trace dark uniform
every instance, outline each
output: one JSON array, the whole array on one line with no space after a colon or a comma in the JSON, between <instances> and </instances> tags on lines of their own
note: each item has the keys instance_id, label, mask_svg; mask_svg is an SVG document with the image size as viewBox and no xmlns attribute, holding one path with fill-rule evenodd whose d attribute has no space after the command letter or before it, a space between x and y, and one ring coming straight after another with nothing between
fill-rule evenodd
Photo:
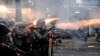
<instances>
[{"instance_id":1,"label":"dark uniform","mask_svg":"<svg viewBox=\"0 0 100 56\"><path fill-rule=\"evenodd\" d=\"M33 32L33 42L32 46L33 52L33 56L48 56L48 45L49 47L48 42L49 42L48 39L48 33L46 32L45 23L43 20L39 20L38 22L37 20L37 29L33 29L32 34Z\"/></svg>"},{"instance_id":2,"label":"dark uniform","mask_svg":"<svg viewBox=\"0 0 100 56\"><path fill-rule=\"evenodd\" d=\"M48 45L48 38L43 38L44 34L45 34L45 31L42 31L38 29L33 30L33 34L34 34L33 46L32 44L33 54L34 56L48 56L48 47L49 45ZM39 34L39 35L36 34ZM36 33L36 32L38 32ZM39 36L39 35L41 35ZM46 36L47 37L47 36Z\"/></svg>"},{"instance_id":3,"label":"dark uniform","mask_svg":"<svg viewBox=\"0 0 100 56\"><path fill-rule=\"evenodd\" d=\"M0 56L16 56L15 52L13 52L15 51L11 49L4 45L3 44L9 45L9 43L11 43L9 39L8 33L10 32L10 31L7 26L6 23L7 22L1 21L0 22Z\"/></svg>"},{"instance_id":4,"label":"dark uniform","mask_svg":"<svg viewBox=\"0 0 100 56\"><path fill-rule=\"evenodd\" d=\"M95 31L96 35L95 33L96 37L96 41L100 42L100 28L95 28Z\"/></svg>"},{"instance_id":5,"label":"dark uniform","mask_svg":"<svg viewBox=\"0 0 100 56\"><path fill-rule=\"evenodd\" d=\"M24 54L27 53L31 51L31 45L32 41L30 32L29 31L26 27L26 25L17 25L15 29L14 30L14 45L18 48L24 52L25 52L25 53L21 53L19 54L26 55L28 54Z\"/></svg>"}]
</instances>

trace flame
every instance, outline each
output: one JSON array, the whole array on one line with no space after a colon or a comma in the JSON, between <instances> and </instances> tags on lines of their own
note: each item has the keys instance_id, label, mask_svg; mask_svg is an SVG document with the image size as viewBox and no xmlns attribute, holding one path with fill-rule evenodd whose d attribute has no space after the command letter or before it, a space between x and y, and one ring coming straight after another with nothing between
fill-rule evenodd
<instances>
[{"instance_id":1,"label":"flame","mask_svg":"<svg viewBox=\"0 0 100 56\"><path fill-rule=\"evenodd\" d=\"M37 19L33 21L33 25L37 26L36 25L36 24L39 19Z\"/></svg>"},{"instance_id":2,"label":"flame","mask_svg":"<svg viewBox=\"0 0 100 56\"><path fill-rule=\"evenodd\" d=\"M100 19L98 18L94 19L86 20L82 21L82 22L84 26L88 26L95 25L99 25L100 23Z\"/></svg>"},{"instance_id":3,"label":"flame","mask_svg":"<svg viewBox=\"0 0 100 56\"><path fill-rule=\"evenodd\" d=\"M62 29L77 29L81 27L81 26L80 22L63 22L55 25L57 26L55 27Z\"/></svg>"},{"instance_id":4,"label":"flame","mask_svg":"<svg viewBox=\"0 0 100 56\"><path fill-rule=\"evenodd\" d=\"M92 19L79 21L75 22L63 22L56 25L57 28L64 29L77 29L90 26L95 25L93 26L100 25L100 19L98 18L94 19Z\"/></svg>"},{"instance_id":5,"label":"flame","mask_svg":"<svg viewBox=\"0 0 100 56\"><path fill-rule=\"evenodd\" d=\"M61 18L47 18L45 21L46 25L51 24L49 23L53 23L60 19Z\"/></svg>"},{"instance_id":6,"label":"flame","mask_svg":"<svg viewBox=\"0 0 100 56\"><path fill-rule=\"evenodd\" d=\"M47 25L51 23L55 22L61 18L48 18L44 20L45 19L43 19L45 22L46 26ZM33 21L33 24L36 25L36 24L39 19L37 19Z\"/></svg>"}]
</instances>

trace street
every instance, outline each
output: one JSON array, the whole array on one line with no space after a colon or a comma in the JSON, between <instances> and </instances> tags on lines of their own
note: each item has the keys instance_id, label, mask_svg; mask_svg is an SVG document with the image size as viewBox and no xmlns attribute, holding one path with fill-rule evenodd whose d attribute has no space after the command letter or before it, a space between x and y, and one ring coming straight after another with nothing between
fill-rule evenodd
<instances>
[{"instance_id":1,"label":"street","mask_svg":"<svg viewBox=\"0 0 100 56\"><path fill-rule=\"evenodd\" d=\"M60 44L56 47L55 48L54 52L54 56L100 56L100 43L96 42L94 37L90 37L92 38L89 38L87 42L83 42L79 40L80 41L75 42L76 40L74 42L73 38L72 40L63 40L61 44Z\"/></svg>"}]
</instances>

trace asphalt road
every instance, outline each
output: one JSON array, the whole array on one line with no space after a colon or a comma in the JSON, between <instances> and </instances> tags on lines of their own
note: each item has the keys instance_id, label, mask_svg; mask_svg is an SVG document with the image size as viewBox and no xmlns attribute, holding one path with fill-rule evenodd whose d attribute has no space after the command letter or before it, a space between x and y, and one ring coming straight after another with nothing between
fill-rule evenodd
<instances>
[{"instance_id":1,"label":"asphalt road","mask_svg":"<svg viewBox=\"0 0 100 56\"><path fill-rule=\"evenodd\" d=\"M56 47L54 47L54 56L100 56L100 43L96 42L94 37L92 37L88 39L89 40L85 42L78 39L64 40L63 39L62 43L58 44L58 46Z\"/></svg>"}]
</instances>

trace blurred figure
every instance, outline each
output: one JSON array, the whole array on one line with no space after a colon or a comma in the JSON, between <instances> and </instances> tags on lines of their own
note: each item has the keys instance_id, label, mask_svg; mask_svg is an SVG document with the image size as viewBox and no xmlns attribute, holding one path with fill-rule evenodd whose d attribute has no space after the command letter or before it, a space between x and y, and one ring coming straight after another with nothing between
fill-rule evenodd
<instances>
[{"instance_id":1,"label":"blurred figure","mask_svg":"<svg viewBox=\"0 0 100 56\"><path fill-rule=\"evenodd\" d=\"M95 33L96 41L100 42L100 28L95 28Z\"/></svg>"},{"instance_id":2,"label":"blurred figure","mask_svg":"<svg viewBox=\"0 0 100 56\"><path fill-rule=\"evenodd\" d=\"M46 28L45 21L41 19L39 21L38 19L36 26L38 27L32 30L34 31L32 31L34 38L33 36L34 41L33 39L33 44L32 48L33 50L33 54L31 55L36 56L48 56L48 45L49 47L48 38L48 34ZM49 31L49 33L50 33L50 32Z\"/></svg>"},{"instance_id":3,"label":"blurred figure","mask_svg":"<svg viewBox=\"0 0 100 56\"><path fill-rule=\"evenodd\" d=\"M6 22L5 21L0 21L0 56L16 56L15 51L10 48L8 48L11 47L9 46L9 43L12 43L9 37L12 35L8 33L11 33ZM8 47L9 46L9 47Z\"/></svg>"},{"instance_id":4,"label":"blurred figure","mask_svg":"<svg viewBox=\"0 0 100 56\"><path fill-rule=\"evenodd\" d=\"M31 34L29 28L27 28L25 23L23 22L20 23L16 25L14 31L13 31L14 45L22 51L25 53L20 53L20 56L27 55L25 54L31 51L31 42L32 44Z\"/></svg>"}]
</instances>

